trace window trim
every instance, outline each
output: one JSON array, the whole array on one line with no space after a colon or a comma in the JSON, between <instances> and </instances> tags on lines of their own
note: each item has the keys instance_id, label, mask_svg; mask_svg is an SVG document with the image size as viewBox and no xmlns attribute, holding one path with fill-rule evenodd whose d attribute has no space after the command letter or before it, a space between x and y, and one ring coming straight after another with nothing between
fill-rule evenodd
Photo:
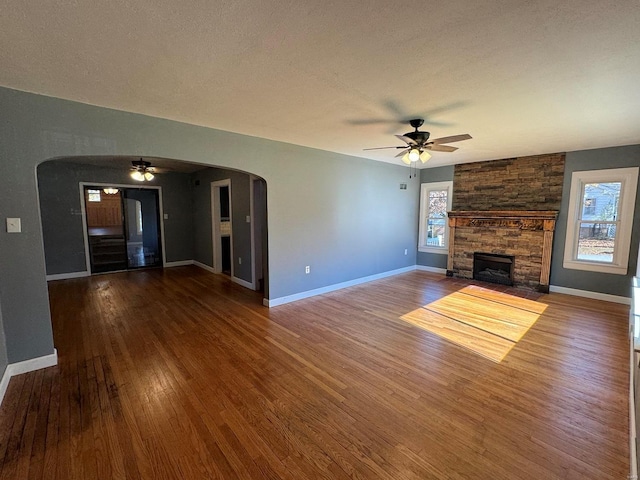
<instances>
[{"instance_id":1,"label":"window trim","mask_svg":"<svg viewBox=\"0 0 640 480\"><path fill-rule=\"evenodd\" d=\"M451 211L453 191L453 181L438 182L422 183L420 193L419 235L418 242L418 251L432 253L448 255L450 231L448 221L448 212L445 216L445 233L443 246L430 246L422 245L422 240L425 236L425 217L428 212L428 192L435 190L447 190L447 212Z\"/></svg>"},{"instance_id":2,"label":"window trim","mask_svg":"<svg viewBox=\"0 0 640 480\"><path fill-rule=\"evenodd\" d=\"M576 171L572 172L568 212L567 218L563 267L569 269L624 275L628 273L628 265L639 169L638 167L582 171ZM582 205L583 186L588 183L607 183L610 182L621 182L621 192L618 205L618 219L620 223L620 227L616 234L616 242L612 263L606 263L577 259L578 228Z\"/></svg>"}]
</instances>

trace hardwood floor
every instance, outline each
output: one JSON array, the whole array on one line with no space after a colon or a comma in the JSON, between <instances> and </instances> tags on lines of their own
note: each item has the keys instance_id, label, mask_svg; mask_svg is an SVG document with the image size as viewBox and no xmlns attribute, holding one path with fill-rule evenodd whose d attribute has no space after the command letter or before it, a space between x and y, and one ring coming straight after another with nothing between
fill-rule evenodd
<instances>
[{"instance_id":1,"label":"hardwood floor","mask_svg":"<svg viewBox=\"0 0 640 480\"><path fill-rule=\"evenodd\" d=\"M178 268L129 272L50 283L50 293L55 343L59 356L58 366L13 377L0 412L0 478L5 479L199 479L346 479L625 479L628 473L627 307L551 293L533 301L423 272L413 272L270 309L261 306L261 296L196 267ZM505 338L510 344L504 356L491 353Z\"/></svg>"}]
</instances>

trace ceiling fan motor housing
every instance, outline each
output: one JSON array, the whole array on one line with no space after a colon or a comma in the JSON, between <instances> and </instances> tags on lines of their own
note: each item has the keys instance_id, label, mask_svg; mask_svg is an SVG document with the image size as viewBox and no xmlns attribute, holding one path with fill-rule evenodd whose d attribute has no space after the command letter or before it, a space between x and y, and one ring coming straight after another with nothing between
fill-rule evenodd
<instances>
[{"instance_id":1,"label":"ceiling fan motor housing","mask_svg":"<svg viewBox=\"0 0 640 480\"><path fill-rule=\"evenodd\" d=\"M403 136L410 138L420 145L424 144L429 139L430 133L431 132L425 132L415 131L413 132L409 132L404 134Z\"/></svg>"},{"instance_id":2,"label":"ceiling fan motor housing","mask_svg":"<svg viewBox=\"0 0 640 480\"><path fill-rule=\"evenodd\" d=\"M424 124L424 119L411 119L409 122L411 126L416 130L412 132L405 133L404 136L409 138L416 142L419 146L423 144L429 140L430 132L422 132L417 129Z\"/></svg>"}]
</instances>

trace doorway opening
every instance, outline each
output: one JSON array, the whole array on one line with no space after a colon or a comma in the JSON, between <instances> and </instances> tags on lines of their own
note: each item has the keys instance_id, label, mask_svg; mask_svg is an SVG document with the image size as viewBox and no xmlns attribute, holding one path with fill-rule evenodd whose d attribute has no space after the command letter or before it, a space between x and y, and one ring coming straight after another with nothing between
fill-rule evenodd
<instances>
[{"instance_id":1,"label":"doorway opening","mask_svg":"<svg viewBox=\"0 0 640 480\"><path fill-rule=\"evenodd\" d=\"M138 268L162 266L162 240L160 223L159 194L158 189L147 189L110 186L84 185L83 192L86 232L86 244L88 251L88 266L91 273L104 273Z\"/></svg>"},{"instance_id":2,"label":"doorway opening","mask_svg":"<svg viewBox=\"0 0 640 480\"><path fill-rule=\"evenodd\" d=\"M214 272L234 276L233 267L233 237L232 214L231 179L222 180L211 182L212 229L213 251L213 266Z\"/></svg>"}]
</instances>

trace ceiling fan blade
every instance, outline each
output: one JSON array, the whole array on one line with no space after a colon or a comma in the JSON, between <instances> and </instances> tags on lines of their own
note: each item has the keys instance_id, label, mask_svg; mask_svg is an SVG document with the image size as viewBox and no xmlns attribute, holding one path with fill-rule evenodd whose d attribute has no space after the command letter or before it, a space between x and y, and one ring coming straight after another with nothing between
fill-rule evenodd
<instances>
[{"instance_id":1,"label":"ceiling fan blade","mask_svg":"<svg viewBox=\"0 0 640 480\"><path fill-rule=\"evenodd\" d=\"M432 144L425 147L427 149L432 151L447 152L452 152L457 150L459 148L446 145L444 145Z\"/></svg>"},{"instance_id":2,"label":"ceiling fan blade","mask_svg":"<svg viewBox=\"0 0 640 480\"><path fill-rule=\"evenodd\" d=\"M407 147L405 146L391 146L387 147L382 147L366 148L362 150L370 150L387 149L398 149L402 148L403 149Z\"/></svg>"},{"instance_id":3,"label":"ceiling fan blade","mask_svg":"<svg viewBox=\"0 0 640 480\"><path fill-rule=\"evenodd\" d=\"M409 149L405 149L395 156L396 157L400 157L409 152L411 150Z\"/></svg>"},{"instance_id":4,"label":"ceiling fan blade","mask_svg":"<svg viewBox=\"0 0 640 480\"><path fill-rule=\"evenodd\" d=\"M409 145L417 145L417 144L414 140L409 137L402 135L395 135L395 136Z\"/></svg>"},{"instance_id":5,"label":"ceiling fan blade","mask_svg":"<svg viewBox=\"0 0 640 480\"><path fill-rule=\"evenodd\" d=\"M459 135L450 136L446 137L442 137L437 139L432 140L433 144L437 144L450 143L466 140L473 138L468 134L461 134Z\"/></svg>"},{"instance_id":6,"label":"ceiling fan blade","mask_svg":"<svg viewBox=\"0 0 640 480\"><path fill-rule=\"evenodd\" d=\"M394 124L401 123L395 120L385 119L380 119L375 118L371 119L357 119L347 120L346 123L358 126L362 125L364 126L368 125L387 124Z\"/></svg>"}]
</instances>

